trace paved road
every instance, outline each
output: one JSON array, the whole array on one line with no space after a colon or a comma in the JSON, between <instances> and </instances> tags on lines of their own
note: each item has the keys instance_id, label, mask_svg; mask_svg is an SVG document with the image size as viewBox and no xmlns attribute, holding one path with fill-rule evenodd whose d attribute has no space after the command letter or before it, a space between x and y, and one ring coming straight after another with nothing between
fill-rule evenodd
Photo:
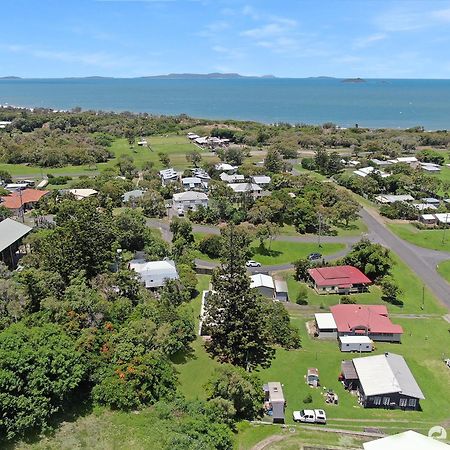
<instances>
[{"instance_id":1,"label":"paved road","mask_svg":"<svg viewBox=\"0 0 450 450\"><path fill-rule=\"evenodd\" d=\"M416 246L403 240L398 237L387 228L382 218L375 212L364 208L360 211L360 215L367 225L369 230L368 237L372 241L380 243L393 251L399 256L446 307L450 309L450 286L438 273L436 269L436 265L445 260L450 259L450 253L432 250Z\"/></svg>"}]
</instances>

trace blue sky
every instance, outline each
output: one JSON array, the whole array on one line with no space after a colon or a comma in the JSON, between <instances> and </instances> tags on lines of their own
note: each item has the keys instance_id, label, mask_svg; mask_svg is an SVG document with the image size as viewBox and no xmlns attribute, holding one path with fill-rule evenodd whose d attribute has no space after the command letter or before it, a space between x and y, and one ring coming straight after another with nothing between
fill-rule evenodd
<instances>
[{"instance_id":1,"label":"blue sky","mask_svg":"<svg viewBox=\"0 0 450 450\"><path fill-rule=\"evenodd\" d=\"M0 40L0 76L13 75L26 77L105 76L130 77L173 72L237 72L250 75L272 74L282 77L301 77L325 75L343 77L420 78L450 78L450 0L235 0L2 0L2 36Z\"/></svg>"}]
</instances>

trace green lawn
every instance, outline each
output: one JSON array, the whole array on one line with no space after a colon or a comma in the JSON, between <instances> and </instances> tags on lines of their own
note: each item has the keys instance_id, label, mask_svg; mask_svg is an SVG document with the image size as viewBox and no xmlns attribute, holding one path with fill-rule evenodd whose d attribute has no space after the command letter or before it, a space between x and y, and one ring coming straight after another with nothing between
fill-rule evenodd
<instances>
[{"instance_id":1,"label":"green lawn","mask_svg":"<svg viewBox=\"0 0 450 450\"><path fill-rule=\"evenodd\" d=\"M344 236L359 236L362 234L367 232L368 228L364 221L359 217L355 222L351 223L348 228L337 228L333 227L331 231L336 234L329 234L343 237ZM285 225L280 228L280 236L306 236L298 233L293 225ZM316 237L318 235L310 235Z\"/></svg>"},{"instance_id":2,"label":"green lawn","mask_svg":"<svg viewBox=\"0 0 450 450\"><path fill-rule=\"evenodd\" d=\"M392 254L395 263L392 269L392 276L397 282L402 291L401 298L404 303L403 307L396 306L386 303L381 300L381 290L376 286L371 286L369 292L361 294L352 294L352 298L356 299L357 303L366 304L386 304L390 312L398 314L445 314L446 310L443 306L441 306L428 288L423 289L423 285L417 277L401 259L397 255ZM315 309L320 308L327 308L339 302L339 295L319 295L313 289L308 289L308 304ZM284 273L288 283L289 295L292 302L296 300L300 284L294 279L292 271Z\"/></svg>"},{"instance_id":3,"label":"green lawn","mask_svg":"<svg viewBox=\"0 0 450 450\"><path fill-rule=\"evenodd\" d=\"M437 267L438 272L440 273L442 277L450 283L450 260L448 260L440 263Z\"/></svg>"},{"instance_id":4,"label":"green lawn","mask_svg":"<svg viewBox=\"0 0 450 450\"><path fill-rule=\"evenodd\" d=\"M113 143L110 149L115 157L105 163L98 163L95 167L83 166L75 166L71 165L59 168L43 168L21 164L0 164L0 170L5 170L9 172L14 176L29 176L37 179L41 179L48 173L56 175L93 175L102 169L115 166L118 158L122 155L130 155L140 169L145 161L153 161L156 168L161 168L158 153L161 152L168 154L171 160L171 164L178 169L183 169L189 166L185 156L188 153L199 148L193 144L184 136L172 135L166 136L155 136L147 137L150 147L140 147L136 145L131 149L126 139L116 139ZM205 159L215 162L220 160L214 156L206 156Z\"/></svg>"},{"instance_id":5,"label":"green lawn","mask_svg":"<svg viewBox=\"0 0 450 450\"><path fill-rule=\"evenodd\" d=\"M450 252L450 230L438 229L420 230L411 224L388 224L389 229L399 236L401 238L409 242L418 246L442 251L442 250Z\"/></svg>"},{"instance_id":6,"label":"green lawn","mask_svg":"<svg viewBox=\"0 0 450 450\"><path fill-rule=\"evenodd\" d=\"M256 240L251 243L250 249L252 253L252 258L263 265L274 265L291 263L299 259L307 257L311 253L319 251L324 255L328 255L339 252L345 248L344 244L337 243L325 244L319 249L317 243L302 243L282 241L273 241L270 250L268 249L269 245L267 242L266 248L261 248L259 240ZM196 257L213 262L213 260L199 251L196 251ZM207 234L204 233L193 233L197 242Z\"/></svg>"}]
</instances>

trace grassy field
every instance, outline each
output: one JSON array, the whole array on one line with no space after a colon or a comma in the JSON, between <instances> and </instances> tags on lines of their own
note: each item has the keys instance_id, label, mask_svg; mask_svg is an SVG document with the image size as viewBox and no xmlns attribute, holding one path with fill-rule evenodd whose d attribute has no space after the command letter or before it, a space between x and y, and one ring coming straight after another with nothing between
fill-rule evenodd
<instances>
[{"instance_id":1,"label":"grassy field","mask_svg":"<svg viewBox=\"0 0 450 450\"><path fill-rule=\"evenodd\" d=\"M111 167L115 166L119 157L123 155L131 156L134 160L138 168L142 168L143 162L150 161L154 162L156 168L161 168L158 153L162 152L168 154L171 160L171 164L178 169L183 169L190 166L185 157L187 153L200 149L183 136L170 135L166 136L156 136L148 137L149 147L140 147L136 145L131 149L126 139L118 139L114 141L110 149L115 156L106 163L99 163L92 167L88 166L77 166L71 165L59 168L43 168L21 164L0 164L0 170L5 170L9 172L14 176L28 176L37 179L41 179L48 173L55 175L92 175L105 168ZM205 160L216 162L219 161L218 157L206 155Z\"/></svg>"},{"instance_id":2,"label":"grassy field","mask_svg":"<svg viewBox=\"0 0 450 450\"><path fill-rule=\"evenodd\" d=\"M389 229L399 236L401 238L409 242L418 246L442 251L442 250L450 252L450 230L439 229L421 230L410 224L388 224Z\"/></svg>"},{"instance_id":3,"label":"grassy field","mask_svg":"<svg viewBox=\"0 0 450 450\"><path fill-rule=\"evenodd\" d=\"M441 262L437 267L438 272L440 273L442 277L450 283L450 260L446 260L448 261Z\"/></svg>"},{"instance_id":4,"label":"grassy field","mask_svg":"<svg viewBox=\"0 0 450 450\"><path fill-rule=\"evenodd\" d=\"M348 228L337 228L333 227L331 231L332 231L333 235L344 237L345 236L359 236L364 233L368 231L367 225L365 223L360 217L359 219L352 223L350 225ZM280 228L280 235L285 236L305 236L298 233L293 225L285 225ZM316 234L312 236L317 236Z\"/></svg>"},{"instance_id":5,"label":"grassy field","mask_svg":"<svg viewBox=\"0 0 450 450\"><path fill-rule=\"evenodd\" d=\"M325 244L319 249L317 243L302 243L282 241L273 241L270 249L260 247L260 240L254 240L250 247L252 254L252 258L264 265L274 265L291 263L299 259L307 257L311 253L319 251L324 255L328 255L339 252L345 248L345 245L337 243ZM197 250L196 257L210 261L216 261ZM197 242L207 234L202 233L193 233ZM266 247L270 246L267 242Z\"/></svg>"}]
</instances>

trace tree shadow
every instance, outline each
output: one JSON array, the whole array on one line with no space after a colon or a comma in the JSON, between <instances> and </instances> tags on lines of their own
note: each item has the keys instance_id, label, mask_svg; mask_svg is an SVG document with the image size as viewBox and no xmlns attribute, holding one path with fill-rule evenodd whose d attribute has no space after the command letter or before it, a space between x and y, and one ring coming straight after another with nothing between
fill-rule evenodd
<instances>
[{"instance_id":1,"label":"tree shadow","mask_svg":"<svg viewBox=\"0 0 450 450\"><path fill-rule=\"evenodd\" d=\"M80 418L89 415L93 412L93 406L90 394L91 388L86 385L81 388L81 390L77 390L61 407L60 411L51 417L48 423L48 428L44 433L39 429L33 429L27 432L25 436L21 436L12 440L0 439L0 448L3 450L12 450L16 449L19 443L22 442L28 444L35 444L42 440L45 437L51 438L55 435L62 423L67 422L74 422Z\"/></svg>"},{"instance_id":2,"label":"tree shadow","mask_svg":"<svg viewBox=\"0 0 450 450\"><path fill-rule=\"evenodd\" d=\"M263 256L274 257L278 256L282 254L282 252L277 250L273 250L261 245L257 246L259 247L254 247L250 249L252 257L253 256L258 255Z\"/></svg>"},{"instance_id":3,"label":"tree shadow","mask_svg":"<svg viewBox=\"0 0 450 450\"><path fill-rule=\"evenodd\" d=\"M189 346L189 350L185 351L180 351L171 356L170 360L176 365L181 365L186 363L197 359L197 357L193 348Z\"/></svg>"}]
</instances>

